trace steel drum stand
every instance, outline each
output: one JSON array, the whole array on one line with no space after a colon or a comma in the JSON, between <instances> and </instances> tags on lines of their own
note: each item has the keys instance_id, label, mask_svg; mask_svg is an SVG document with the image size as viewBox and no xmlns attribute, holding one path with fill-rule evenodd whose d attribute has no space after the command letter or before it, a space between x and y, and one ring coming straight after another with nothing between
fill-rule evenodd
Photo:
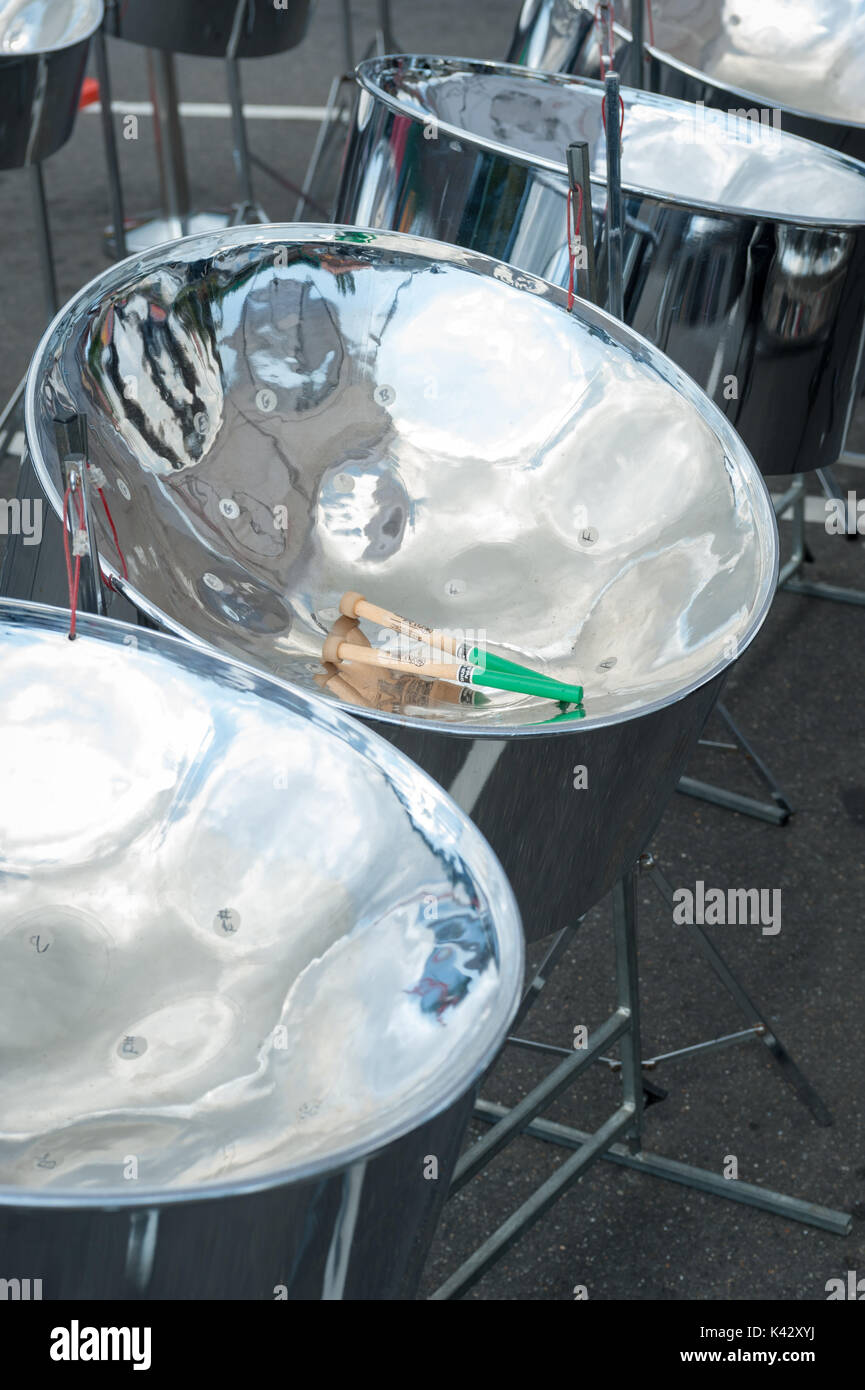
<instances>
[{"instance_id":1,"label":"steel drum stand","mask_svg":"<svg viewBox=\"0 0 865 1390\"><path fill-rule=\"evenodd\" d=\"M347 126L352 108L357 96L357 88L354 78L355 59L351 0L341 0L344 55L344 70L333 79L328 96L325 113L317 134L294 214L294 220L303 221L307 206L311 206L318 214L329 218L331 213L312 196L322 160L337 128ZM378 26L363 55L365 59L375 54L379 56L403 51L393 33L389 0L378 0ZM348 100L344 98L348 88Z\"/></svg>"},{"instance_id":2,"label":"steel drum stand","mask_svg":"<svg viewBox=\"0 0 865 1390\"><path fill-rule=\"evenodd\" d=\"M853 1218L844 1213L645 1151L642 1146L644 1112L653 1097L642 1078L635 871L631 869L618 881L613 890L613 917L618 1007L577 1052L573 1051L513 1109L483 1100L476 1102L475 1116L491 1125L491 1131L464 1153L456 1168L449 1195L458 1191L515 1138L523 1134L575 1151L430 1297L432 1301L454 1300L469 1290L546 1211L600 1159L840 1235L850 1234ZM604 1053L617 1042L622 1056L616 1067L622 1079L622 1104L593 1134L541 1118L541 1113L593 1063L605 1060ZM538 996L552 957L559 958L577 928L561 933L527 991L517 1018L522 1018ZM728 1040L720 1039L672 1054L676 1056L725 1045ZM770 1047L781 1046L769 1031L762 1038ZM644 864L655 873L654 862Z\"/></svg>"},{"instance_id":3,"label":"steel drum stand","mask_svg":"<svg viewBox=\"0 0 865 1390\"><path fill-rule=\"evenodd\" d=\"M779 586L792 593L865 607L865 591L838 586L824 582L807 580L803 576L804 565L810 558L805 533L806 484L803 475L798 475L787 491L774 502L774 509L779 519L788 508L792 510L793 536L793 550L790 558L780 570ZM846 500L831 468L815 469L826 498L846 505ZM842 454L838 462L861 460L861 456ZM855 528L850 533L848 517L847 539L854 540L859 536Z\"/></svg>"},{"instance_id":4,"label":"steel drum stand","mask_svg":"<svg viewBox=\"0 0 865 1390\"><path fill-rule=\"evenodd\" d=\"M815 1122L822 1127L830 1127L834 1120L823 1100L803 1074L759 1007L750 997L710 937L698 923L686 928L693 942L738 1006L749 1025L746 1029L643 1060L642 1072L654 1070L661 1063L758 1039L764 1043L799 1100L809 1109ZM525 995L513 1025L519 1025L538 997L547 980L584 919L580 919L575 926L560 932ZM674 889L650 852L644 852L639 859L639 870L648 873L657 892L671 910L675 907ZM572 1055L568 1049L525 1039L511 1035L507 1042L522 1048L566 1057ZM665 1098L668 1093L646 1081L644 1076L644 1090L650 1098L646 1104ZM601 1061L614 1071L620 1070L620 1062L602 1056Z\"/></svg>"},{"instance_id":5,"label":"steel drum stand","mask_svg":"<svg viewBox=\"0 0 865 1390\"><path fill-rule=\"evenodd\" d=\"M680 777L676 791L703 800L711 804L780 826L787 823L794 810L769 769L732 717L724 704L719 699L713 711L723 719L735 740L733 745L700 738L698 746L743 753L750 766L770 792L772 803L764 802L688 776Z\"/></svg>"}]
</instances>

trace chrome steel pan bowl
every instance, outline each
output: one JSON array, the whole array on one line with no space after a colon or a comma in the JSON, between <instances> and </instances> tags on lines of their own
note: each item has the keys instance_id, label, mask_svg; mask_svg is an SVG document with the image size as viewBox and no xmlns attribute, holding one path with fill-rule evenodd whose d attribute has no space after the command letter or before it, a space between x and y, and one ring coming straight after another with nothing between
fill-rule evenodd
<instances>
[{"instance_id":1,"label":"chrome steel pan bowl","mask_svg":"<svg viewBox=\"0 0 865 1390\"><path fill-rule=\"evenodd\" d=\"M671 0L651 0L652 30L646 31L651 86L654 91L728 111L773 107L784 130L818 141L858 159L865 159L865 121L861 99L865 75L865 0ZM528 0L521 12L507 59L538 68L599 77L599 55L593 5L585 0ZM629 0L616 5L616 66L630 81L633 75Z\"/></svg>"},{"instance_id":2,"label":"chrome steel pan bowl","mask_svg":"<svg viewBox=\"0 0 865 1390\"><path fill-rule=\"evenodd\" d=\"M47 158L65 143L72 132L85 71L90 39L103 20L103 0L0 0L0 169L20 168Z\"/></svg>"},{"instance_id":3,"label":"chrome steel pan bowl","mask_svg":"<svg viewBox=\"0 0 865 1390\"><path fill-rule=\"evenodd\" d=\"M642 847L658 819L733 659L750 642L765 616L776 583L776 528L765 485L739 437L693 382L645 341L588 304L568 315L562 291L488 258L417 238L334 227L277 225L188 238L112 267L77 295L49 328L30 367L26 429L36 468L56 508L61 506L53 418L83 411L129 576L122 569L101 506L95 504L100 550L118 585L149 618L318 693L323 643L345 590L439 628L486 634L490 648L585 686L584 709L561 722L557 703L487 690L488 703L468 705L422 679L384 680L346 706L370 719L447 787L487 834L515 887L528 934L541 937L597 901ZM575 790L577 764L587 765L589 789Z\"/></svg>"},{"instance_id":4,"label":"chrome steel pan bowl","mask_svg":"<svg viewBox=\"0 0 865 1390\"><path fill-rule=\"evenodd\" d=\"M336 709L178 639L98 619L84 620L73 643L62 611L2 602L0 608L0 1238L5 1273L42 1278L42 1297L272 1298L280 1286L290 1298L393 1298L412 1293L467 1121L473 1086L504 1040L522 982L522 936L516 905L501 868L473 825L428 777L382 739Z\"/></svg>"},{"instance_id":5,"label":"chrome steel pan bowl","mask_svg":"<svg viewBox=\"0 0 865 1390\"><path fill-rule=\"evenodd\" d=\"M625 214L625 320L687 370L708 392L741 434L764 473L783 474L831 465L839 457L862 373L865 326L865 165L779 131L662 97L624 90L623 155ZM607 190L601 88L593 81L470 60L403 56L365 62L356 70L362 93L344 165L336 215L340 220L405 230L473 247L562 285L568 283L565 147L574 139L585 138L591 149L594 222L601 297L605 302L607 281L604 229Z\"/></svg>"},{"instance_id":6,"label":"chrome steel pan bowl","mask_svg":"<svg viewBox=\"0 0 865 1390\"><path fill-rule=\"evenodd\" d=\"M277 6L270 0L122 0L109 12L108 29L113 36L144 46L203 57L224 57L230 54L235 33L233 57L241 58L265 57L283 52L298 45L305 35L312 7L312 0L289 0L285 7Z\"/></svg>"}]
</instances>

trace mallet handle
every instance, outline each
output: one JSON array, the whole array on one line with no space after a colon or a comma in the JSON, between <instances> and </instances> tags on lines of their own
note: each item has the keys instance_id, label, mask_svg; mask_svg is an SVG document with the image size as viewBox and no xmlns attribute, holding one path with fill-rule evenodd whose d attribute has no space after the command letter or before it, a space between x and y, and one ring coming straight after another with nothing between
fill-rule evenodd
<instances>
[{"instance_id":1,"label":"mallet handle","mask_svg":"<svg viewBox=\"0 0 865 1390\"><path fill-rule=\"evenodd\" d=\"M439 631L422 624L417 623L369 602L362 596L352 591L343 596L340 605L341 612L348 617L364 618L382 628L386 628L410 639L458 656L463 655L456 640Z\"/></svg>"},{"instance_id":2,"label":"mallet handle","mask_svg":"<svg viewBox=\"0 0 865 1390\"><path fill-rule=\"evenodd\" d=\"M324 650L325 660L359 663L415 675L422 674L428 677L456 681L461 684L471 684L470 676L478 669L469 665L458 666L454 663L425 660L419 652L415 660L403 660L372 648L368 648L345 642L336 642L332 655L329 643Z\"/></svg>"}]
</instances>

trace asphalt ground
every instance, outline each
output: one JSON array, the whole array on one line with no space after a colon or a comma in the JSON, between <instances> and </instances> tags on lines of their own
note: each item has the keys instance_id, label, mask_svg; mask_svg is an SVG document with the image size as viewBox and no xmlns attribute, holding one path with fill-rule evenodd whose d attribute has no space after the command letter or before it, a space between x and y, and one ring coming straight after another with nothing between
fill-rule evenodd
<instances>
[{"instance_id":1,"label":"asphalt ground","mask_svg":"<svg viewBox=\"0 0 865 1390\"><path fill-rule=\"evenodd\" d=\"M865 1268L865 1085L862 1064L865 874L865 761L860 719L865 670L865 610L781 592L762 633L734 669L724 699L796 809L790 823L780 828L676 794L651 847L674 886L781 888L783 926L773 937L747 925L708 929L834 1116L832 1126L817 1126L760 1040L665 1063L646 1074L668 1094L646 1112L646 1148L720 1173L735 1155L740 1179L853 1213L853 1234L844 1238L600 1161L466 1296L476 1300L571 1300L578 1285L593 1299L824 1300L826 1280ZM743 1018L644 876L639 883L644 1056L655 1056L741 1029ZM106 265L102 234L110 214L98 116L82 111L70 142L45 165L61 302ZM522 1137L449 1203L425 1275L423 1293L431 1292L566 1156L566 1151ZM6 400L24 371L45 323L26 174L0 173L0 399ZM598 1024L615 1005L609 902L592 910L522 1030L525 1035L569 1049L575 1024ZM336 0L321 0L306 41L295 53L242 65L246 101L264 105L324 105L333 74L344 66ZM394 4L395 27L402 49L499 58L506 50L518 4L441 0L435 5ZM188 117L183 127L194 206L226 206L236 198L228 120ZM251 149L288 180L301 181L316 130L314 121L251 120ZM865 588L865 542L828 535L821 524L808 524L809 577ZM120 140L127 214L144 214L160 204L151 119L141 116L135 140ZM618 1105L618 1081L609 1070L594 1068L547 1115L590 1131ZM510 1105L549 1070L552 1061L509 1048L487 1082L484 1095ZM759 797L761 789L740 752L703 747L689 773ZM143 51L110 43L114 102L143 102L149 97ZM225 101L224 77L220 64L180 57L177 77L184 102ZM256 192L273 220L292 219L296 197L279 183L259 172ZM373 33L375 6L355 4L357 52ZM865 472L839 468L843 488L865 491ZM11 496L13 462L7 459L0 472L0 494ZM715 717L705 736L729 743L726 728ZM850 441L860 447L865 434L860 419ZM781 522L782 548L790 547L790 525Z\"/></svg>"}]
</instances>

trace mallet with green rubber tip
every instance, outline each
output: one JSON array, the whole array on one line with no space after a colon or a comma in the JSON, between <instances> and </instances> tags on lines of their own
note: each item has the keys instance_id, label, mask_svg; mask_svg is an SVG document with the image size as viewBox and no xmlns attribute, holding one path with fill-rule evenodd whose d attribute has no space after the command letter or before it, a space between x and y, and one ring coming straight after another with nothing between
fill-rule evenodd
<instances>
[{"instance_id":1,"label":"mallet with green rubber tip","mask_svg":"<svg viewBox=\"0 0 865 1390\"><path fill-rule=\"evenodd\" d=\"M341 640L337 634L331 634L324 643L322 657L323 663L357 662L361 664L449 681L465 686L477 686L512 691L545 699L576 703L583 693L578 688L554 683L540 684L530 673L520 675L503 672L488 673L470 663L437 662L426 659L419 653L411 660L402 660L377 650Z\"/></svg>"},{"instance_id":2,"label":"mallet with green rubber tip","mask_svg":"<svg viewBox=\"0 0 865 1390\"><path fill-rule=\"evenodd\" d=\"M450 653L459 660L493 673L503 673L531 680L536 688L529 693L541 694L541 686L554 700L563 698L558 692L563 688L562 683L532 669L460 642L443 632L412 621L369 602L359 593L349 591L344 594L339 605L342 615L352 618L363 618L407 638ZM582 686L566 686L573 693L566 698L573 703L579 703L583 696ZM515 689L499 683L499 688Z\"/></svg>"}]
</instances>

